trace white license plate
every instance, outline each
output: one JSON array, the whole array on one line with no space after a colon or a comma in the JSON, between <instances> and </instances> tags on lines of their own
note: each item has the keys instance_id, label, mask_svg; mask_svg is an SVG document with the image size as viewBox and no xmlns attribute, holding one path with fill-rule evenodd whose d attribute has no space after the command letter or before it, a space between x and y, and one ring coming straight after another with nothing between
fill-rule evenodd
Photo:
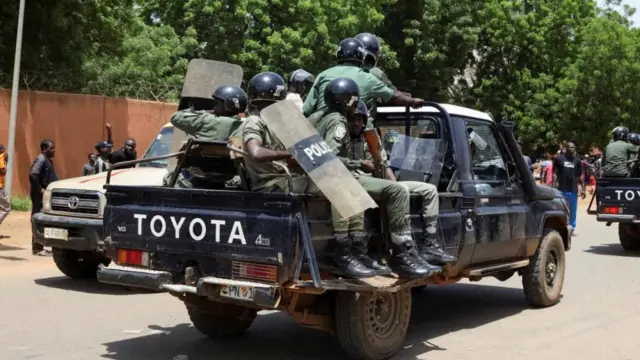
<instances>
[{"instance_id":1,"label":"white license plate","mask_svg":"<svg viewBox=\"0 0 640 360\"><path fill-rule=\"evenodd\" d=\"M250 301L254 301L254 290L252 287L240 286L222 286L220 293L221 297L229 298L239 300Z\"/></svg>"},{"instance_id":2,"label":"white license plate","mask_svg":"<svg viewBox=\"0 0 640 360\"><path fill-rule=\"evenodd\" d=\"M68 229L52 228L45 227L44 230L44 234L45 238L50 239L68 240Z\"/></svg>"}]
</instances>

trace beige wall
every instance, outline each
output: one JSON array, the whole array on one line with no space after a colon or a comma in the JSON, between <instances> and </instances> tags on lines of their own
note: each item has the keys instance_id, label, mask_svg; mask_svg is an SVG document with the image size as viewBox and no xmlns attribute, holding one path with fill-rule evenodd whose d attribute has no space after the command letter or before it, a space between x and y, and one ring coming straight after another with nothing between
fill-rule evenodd
<instances>
[{"instance_id":1,"label":"beige wall","mask_svg":"<svg viewBox=\"0 0 640 360\"><path fill-rule=\"evenodd\" d=\"M29 187L28 172L32 162L39 152L39 144L43 139L48 138L56 142L57 149L54 161L59 178L69 178L81 175L82 166L87 162L87 154L94 151L95 143L106 138L105 123L111 123L113 127L114 150L120 148L126 138L131 137L137 140L138 156L142 156L145 150L156 136L161 126L167 123L172 113L176 110L177 104L172 104L88 95L21 91L19 94L15 149L9 160L18 166L14 170L13 194L28 194ZM0 143L7 145L10 107L10 90L0 89Z\"/></svg>"}]
</instances>

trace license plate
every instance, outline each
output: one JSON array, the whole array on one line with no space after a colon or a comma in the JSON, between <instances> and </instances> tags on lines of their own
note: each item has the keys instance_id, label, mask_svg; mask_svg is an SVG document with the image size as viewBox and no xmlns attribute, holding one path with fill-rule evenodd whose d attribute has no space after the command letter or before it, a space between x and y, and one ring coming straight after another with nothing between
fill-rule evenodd
<instances>
[{"instance_id":1,"label":"license plate","mask_svg":"<svg viewBox=\"0 0 640 360\"><path fill-rule=\"evenodd\" d=\"M48 239L51 239L68 240L68 229L52 228L45 227L44 230L44 237Z\"/></svg>"},{"instance_id":2,"label":"license plate","mask_svg":"<svg viewBox=\"0 0 640 360\"><path fill-rule=\"evenodd\" d=\"M224 286L221 288L220 295L222 297L229 298L238 300L249 301L254 301L254 290L252 287L238 286Z\"/></svg>"}]
</instances>

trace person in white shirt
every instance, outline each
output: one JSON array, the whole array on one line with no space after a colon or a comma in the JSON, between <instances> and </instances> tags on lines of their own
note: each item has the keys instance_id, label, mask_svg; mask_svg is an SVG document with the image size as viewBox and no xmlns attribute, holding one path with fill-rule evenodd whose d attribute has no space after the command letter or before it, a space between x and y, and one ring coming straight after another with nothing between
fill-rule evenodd
<instances>
[{"instance_id":1,"label":"person in white shirt","mask_svg":"<svg viewBox=\"0 0 640 360\"><path fill-rule=\"evenodd\" d=\"M303 105L305 99L315 80L314 76L308 72L302 69L298 69L291 74L289 80L289 91L286 97L287 100L291 100L295 102L298 107L302 110Z\"/></svg>"}]
</instances>

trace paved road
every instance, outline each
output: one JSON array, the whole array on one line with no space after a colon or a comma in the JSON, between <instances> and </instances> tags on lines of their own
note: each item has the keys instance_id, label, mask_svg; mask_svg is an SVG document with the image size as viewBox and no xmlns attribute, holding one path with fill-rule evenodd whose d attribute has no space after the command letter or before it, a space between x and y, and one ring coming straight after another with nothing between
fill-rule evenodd
<instances>
[{"instance_id":1,"label":"paved road","mask_svg":"<svg viewBox=\"0 0 640 360\"><path fill-rule=\"evenodd\" d=\"M608 228L581 214L573 249L569 254L563 301L552 309L530 310L524 300L519 276L502 283L491 279L471 284L466 282L446 287L431 288L414 298L413 318L405 348L397 359L550 359L639 359L640 345L637 336L640 317L640 258L623 254L618 244L615 228ZM224 360L241 359L343 359L338 346L330 335L298 326L284 314L269 313L261 314L242 341L215 344L200 335L190 324L182 303L167 294L138 293L89 281L74 281L61 276L48 258L33 258L24 250L2 246L0 252L0 359L70 359L171 360L185 354L189 360L208 359Z\"/></svg>"}]
</instances>

